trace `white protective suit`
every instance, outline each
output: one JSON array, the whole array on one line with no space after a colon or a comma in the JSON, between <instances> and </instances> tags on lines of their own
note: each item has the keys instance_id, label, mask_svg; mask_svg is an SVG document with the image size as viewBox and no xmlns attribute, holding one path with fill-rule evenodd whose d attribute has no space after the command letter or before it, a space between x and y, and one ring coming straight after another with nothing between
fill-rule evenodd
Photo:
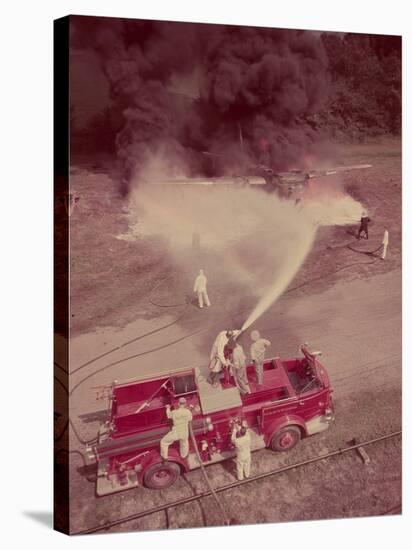
<instances>
[{"instance_id":1,"label":"white protective suit","mask_svg":"<svg viewBox=\"0 0 412 550\"><path fill-rule=\"evenodd\" d=\"M226 335L226 330L219 333L215 340L211 350L210 359L210 363L209 367L211 371L216 373L221 371L223 366L226 366L230 363L224 357L224 348L228 341L228 337Z\"/></svg>"},{"instance_id":2,"label":"white protective suit","mask_svg":"<svg viewBox=\"0 0 412 550\"><path fill-rule=\"evenodd\" d=\"M203 308L203 301L207 306L211 306L207 291L207 279L204 274L203 270L200 270L198 275L196 278L194 286L194 292L196 292L198 296L198 300L199 308Z\"/></svg>"},{"instance_id":3,"label":"white protective suit","mask_svg":"<svg viewBox=\"0 0 412 550\"><path fill-rule=\"evenodd\" d=\"M251 457L251 441L249 432L248 430L244 436L236 437L238 427L236 425L233 430L231 440L236 449L236 456L237 476L238 480L243 480L245 476L247 479L250 475Z\"/></svg>"},{"instance_id":4,"label":"white protective suit","mask_svg":"<svg viewBox=\"0 0 412 550\"><path fill-rule=\"evenodd\" d=\"M226 334L228 330L224 330L219 333L215 340L211 350L209 367L211 371L216 373L221 371L223 366L229 366L229 362L224 356L224 349L229 339ZM239 330L233 330L232 333L235 338L241 331Z\"/></svg>"},{"instance_id":5,"label":"white protective suit","mask_svg":"<svg viewBox=\"0 0 412 550\"><path fill-rule=\"evenodd\" d=\"M233 350L233 374L235 381L237 387L242 395L250 393L250 388L247 376L246 365L246 357L243 350L242 346L238 343Z\"/></svg>"},{"instance_id":6,"label":"white protective suit","mask_svg":"<svg viewBox=\"0 0 412 550\"><path fill-rule=\"evenodd\" d=\"M263 366L265 355L265 349L272 344L268 339L261 338L258 331L253 331L251 335L254 341L250 348L250 354L255 366L256 379L259 386L263 386Z\"/></svg>"},{"instance_id":7,"label":"white protective suit","mask_svg":"<svg viewBox=\"0 0 412 550\"><path fill-rule=\"evenodd\" d=\"M383 251L382 249L381 259L383 259L383 261L386 257L386 254L389 241L389 234L388 230L385 230L383 236L382 243Z\"/></svg>"},{"instance_id":8,"label":"white protective suit","mask_svg":"<svg viewBox=\"0 0 412 550\"><path fill-rule=\"evenodd\" d=\"M172 430L167 433L160 441L160 453L163 459L167 459L168 455L168 449L169 445L178 440L180 444L180 455L184 458L188 455L189 445L188 446L189 429L188 425L192 418L192 413L184 406L179 406L179 409L171 410L168 406L166 409L166 414L169 419L172 419L173 425Z\"/></svg>"}]
</instances>

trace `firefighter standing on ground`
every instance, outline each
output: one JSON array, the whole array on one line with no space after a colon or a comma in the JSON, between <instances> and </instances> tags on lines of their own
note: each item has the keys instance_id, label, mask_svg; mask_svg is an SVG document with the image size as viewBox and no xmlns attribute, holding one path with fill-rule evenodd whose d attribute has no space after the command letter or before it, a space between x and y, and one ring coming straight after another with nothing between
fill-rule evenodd
<instances>
[{"instance_id":1,"label":"firefighter standing on ground","mask_svg":"<svg viewBox=\"0 0 412 550\"><path fill-rule=\"evenodd\" d=\"M176 410L171 410L170 405L166 405L166 414L168 418L172 420L173 424L172 430L167 433L160 441L160 451L161 457L166 461L168 457L168 446L178 440L180 444L180 454L183 459L188 455L189 445L188 446L189 429L189 423L192 419L192 414L190 410L186 408L186 398L179 398L179 406Z\"/></svg>"},{"instance_id":2,"label":"firefighter standing on ground","mask_svg":"<svg viewBox=\"0 0 412 550\"><path fill-rule=\"evenodd\" d=\"M249 394L250 392L250 388L249 383L247 378L246 363L246 357L243 350L242 346L236 342L233 350L232 359L232 370L236 385L242 395Z\"/></svg>"},{"instance_id":3,"label":"firefighter standing on ground","mask_svg":"<svg viewBox=\"0 0 412 550\"><path fill-rule=\"evenodd\" d=\"M235 423L232 433L231 440L236 449L236 457L237 477L239 481L249 477L250 473L251 459L251 453L250 444L251 446L250 434L245 426L240 427Z\"/></svg>"},{"instance_id":4,"label":"firefighter standing on ground","mask_svg":"<svg viewBox=\"0 0 412 550\"><path fill-rule=\"evenodd\" d=\"M383 260L386 258L386 254L389 241L389 233L387 229L385 229L384 232L382 242L382 247L383 247L381 255L381 259Z\"/></svg>"},{"instance_id":5,"label":"firefighter standing on ground","mask_svg":"<svg viewBox=\"0 0 412 550\"><path fill-rule=\"evenodd\" d=\"M203 301L209 308L210 304L211 306L207 291L207 279L202 269L201 268L198 275L196 278L194 286L194 292L197 293L198 299L199 308L203 308Z\"/></svg>"},{"instance_id":6,"label":"firefighter standing on ground","mask_svg":"<svg viewBox=\"0 0 412 550\"><path fill-rule=\"evenodd\" d=\"M362 211L362 216L360 221L360 225L357 237L358 241L361 237L362 232L364 234L364 238L368 239L368 225L371 221L366 212L367 211Z\"/></svg>"},{"instance_id":7,"label":"firefighter standing on ground","mask_svg":"<svg viewBox=\"0 0 412 550\"><path fill-rule=\"evenodd\" d=\"M260 337L260 333L256 330L253 330L251 334L251 338L253 342L250 349L251 357L255 367L256 380L258 386L263 386L263 366L265 355L265 349L272 344L269 340Z\"/></svg>"}]
</instances>

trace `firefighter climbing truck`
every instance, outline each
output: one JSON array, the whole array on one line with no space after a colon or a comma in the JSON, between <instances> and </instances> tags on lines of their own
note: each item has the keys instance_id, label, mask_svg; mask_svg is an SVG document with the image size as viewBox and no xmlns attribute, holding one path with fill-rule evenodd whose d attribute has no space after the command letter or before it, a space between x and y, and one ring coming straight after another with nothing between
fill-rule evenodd
<instances>
[{"instance_id":1,"label":"firefighter climbing truck","mask_svg":"<svg viewBox=\"0 0 412 550\"><path fill-rule=\"evenodd\" d=\"M205 466L234 457L235 451L230 439L234 422L249 426L253 451L267 447L275 451L286 451L292 448L303 438L327 429L333 419L332 390L326 369L318 359L319 352L311 352L305 344L300 348L304 356L282 360L277 357L265 360L262 386L257 386L253 364L246 367L251 391L248 395L241 395L232 378L228 377L216 387L210 385L198 368L187 368L153 377L128 381L122 383L114 382L109 388L110 410L109 419L100 428L96 444L88 449L89 455L97 461L97 495L102 496L142 485L156 489L163 489L173 484L181 473L200 467L199 457ZM169 446L168 461L161 461L159 440L172 428L166 414L166 404L176 408L180 397L185 397L187 405L193 413L192 428L193 439L189 440L189 454L185 459L180 456L178 443Z\"/></svg>"}]
</instances>

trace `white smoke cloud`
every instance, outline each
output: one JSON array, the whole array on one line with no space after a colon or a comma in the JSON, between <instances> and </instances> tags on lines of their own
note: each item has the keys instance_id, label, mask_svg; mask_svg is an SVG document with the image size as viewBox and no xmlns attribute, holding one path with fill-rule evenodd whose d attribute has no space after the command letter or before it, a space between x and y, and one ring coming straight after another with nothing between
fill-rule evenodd
<instances>
[{"instance_id":1,"label":"white smoke cloud","mask_svg":"<svg viewBox=\"0 0 412 550\"><path fill-rule=\"evenodd\" d=\"M219 263L224 267L227 278L248 286L251 294L256 296L258 303L242 327L246 329L275 302L287 288L301 267L312 247L318 226L354 224L359 220L363 207L359 202L335 188L333 193L321 193L297 204L292 200L280 199L275 193L269 194L261 190L231 185L193 185L189 184L141 185L135 188L130 199L130 224L128 234L117 237L130 240L160 234L169 240L171 254L190 249L194 233L199 235L202 248L211 252Z\"/></svg>"}]
</instances>

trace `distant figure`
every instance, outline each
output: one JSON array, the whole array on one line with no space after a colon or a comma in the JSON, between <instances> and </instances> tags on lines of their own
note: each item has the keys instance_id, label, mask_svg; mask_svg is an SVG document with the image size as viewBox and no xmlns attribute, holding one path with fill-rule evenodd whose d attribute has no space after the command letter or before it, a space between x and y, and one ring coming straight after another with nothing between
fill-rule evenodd
<instances>
[{"instance_id":1,"label":"distant figure","mask_svg":"<svg viewBox=\"0 0 412 550\"><path fill-rule=\"evenodd\" d=\"M255 329L251 334L251 338L253 342L250 349L251 357L255 367L255 371L257 383L258 387L263 385L263 366L265 355L265 349L272 344L269 340L260 337L260 333Z\"/></svg>"},{"instance_id":2,"label":"distant figure","mask_svg":"<svg viewBox=\"0 0 412 550\"><path fill-rule=\"evenodd\" d=\"M251 459L251 448L250 450L251 443L250 434L245 426L240 427L236 424L235 424L232 431L231 440L236 449L236 455L237 477L238 480L242 480L249 477L250 473Z\"/></svg>"},{"instance_id":3,"label":"distant figure","mask_svg":"<svg viewBox=\"0 0 412 550\"><path fill-rule=\"evenodd\" d=\"M194 286L194 291L198 296L198 300L199 308L203 308L203 300L209 308L210 304L211 306L209 299L207 291L207 279L202 269L201 268L198 275L196 278Z\"/></svg>"},{"instance_id":4,"label":"distant figure","mask_svg":"<svg viewBox=\"0 0 412 550\"><path fill-rule=\"evenodd\" d=\"M387 229L385 229L384 232L382 242L383 251L382 249L381 259L383 260L386 258L386 254L389 241L389 233Z\"/></svg>"},{"instance_id":5,"label":"distant figure","mask_svg":"<svg viewBox=\"0 0 412 550\"><path fill-rule=\"evenodd\" d=\"M361 237L362 232L364 235L363 239L364 238L368 239L368 225L371 221L371 220L367 215L366 211L362 211L362 216L360 221L360 225L357 237L358 241Z\"/></svg>"},{"instance_id":6,"label":"distant figure","mask_svg":"<svg viewBox=\"0 0 412 550\"><path fill-rule=\"evenodd\" d=\"M192 237L192 249L194 253L199 253L200 249L200 234L196 232L193 232Z\"/></svg>"},{"instance_id":7,"label":"distant figure","mask_svg":"<svg viewBox=\"0 0 412 550\"><path fill-rule=\"evenodd\" d=\"M170 404L166 405L166 414L168 418L172 420L173 424L172 430L167 433L160 441L160 453L163 460L167 460L168 456L168 448L174 441L179 441L180 445L180 455L183 459L188 455L189 445L188 446L189 429L188 427L189 423L192 419L192 413L186 406L186 399L182 397L178 402L179 405L177 409L173 410L170 409Z\"/></svg>"},{"instance_id":8,"label":"distant figure","mask_svg":"<svg viewBox=\"0 0 412 550\"><path fill-rule=\"evenodd\" d=\"M232 364L233 374L235 381L237 387L242 395L245 395L251 393L249 384L247 376L246 365L246 357L243 350L242 346L236 342L233 350L232 357Z\"/></svg>"}]
</instances>

